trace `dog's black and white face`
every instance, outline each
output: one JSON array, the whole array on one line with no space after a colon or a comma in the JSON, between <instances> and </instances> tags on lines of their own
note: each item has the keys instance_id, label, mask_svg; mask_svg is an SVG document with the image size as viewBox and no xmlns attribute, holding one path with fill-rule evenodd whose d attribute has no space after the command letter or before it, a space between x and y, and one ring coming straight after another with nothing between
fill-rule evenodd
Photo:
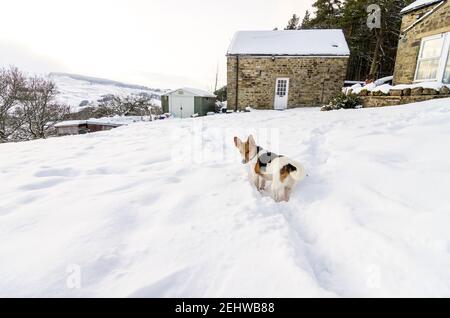
<instances>
[{"instance_id":1,"label":"dog's black and white face","mask_svg":"<svg viewBox=\"0 0 450 318\"><path fill-rule=\"evenodd\" d=\"M251 134L246 142L241 141L238 137L234 137L234 142L236 147L239 151L242 157L242 163L245 164L249 163L257 154L257 146L255 141L252 135Z\"/></svg>"}]
</instances>

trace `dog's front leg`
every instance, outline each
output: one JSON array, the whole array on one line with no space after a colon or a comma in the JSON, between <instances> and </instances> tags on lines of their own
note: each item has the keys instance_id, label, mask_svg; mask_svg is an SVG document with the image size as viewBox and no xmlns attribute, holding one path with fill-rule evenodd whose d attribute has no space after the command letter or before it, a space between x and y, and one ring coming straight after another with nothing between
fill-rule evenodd
<instances>
[{"instance_id":1,"label":"dog's front leg","mask_svg":"<svg viewBox=\"0 0 450 318\"><path fill-rule=\"evenodd\" d=\"M253 177L253 180L254 184L258 191L262 191L260 189L260 179L261 179L259 175L255 174Z\"/></svg>"},{"instance_id":2,"label":"dog's front leg","mask_svg":"<svg viewBox=\"0 0 450 318\"><path fill-rule=\"evenodd\" d=\"M266 181L264 177L260 177L259 180L260 178L259 183L259 191L263 191L265 189L266 185Z\"/></svg>"}]
</instances>

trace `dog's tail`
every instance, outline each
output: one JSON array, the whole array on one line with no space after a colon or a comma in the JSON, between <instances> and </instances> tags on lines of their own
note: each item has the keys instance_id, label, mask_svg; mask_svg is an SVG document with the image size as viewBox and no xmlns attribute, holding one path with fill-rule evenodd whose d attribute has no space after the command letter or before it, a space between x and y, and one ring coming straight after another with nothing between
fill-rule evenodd
<instances>
[{"instance_id":1,"label":"dog's tail","mask_svg":"<svg viewBox=\"0 0 450 318\"><path fill-rule=\"evenodd\" d=\"M306 170L300 163L291 160L289 163L290 166L292 166L290 170L290 176L297 182L301 182L306 176Z\"/></svg>"}]
</instances>

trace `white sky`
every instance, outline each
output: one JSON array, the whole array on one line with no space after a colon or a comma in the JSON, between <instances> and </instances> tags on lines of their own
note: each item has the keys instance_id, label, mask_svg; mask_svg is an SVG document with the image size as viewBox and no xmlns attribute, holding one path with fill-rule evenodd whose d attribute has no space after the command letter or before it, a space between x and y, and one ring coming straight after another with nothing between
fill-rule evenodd
<instances>
[{"instance_id":1,"label":"white sky","mask_svg":"<svg viewBox=\"0 0 450 318\"><path fill-rule=\"evenodd\" d=\"M182 86L193 86L205 89L213 89L217 62L219 66L220 85L226 83L226 52L234 32L240 30L270 30L276 27L283 28L294 12L303 17L305 10L309 8L313 0L0 0L0 67L13 64L30 73L45 73L53 71L68 72L111 79L131 83L162 88L174 88Z\"/></svg>"}]
</instances>

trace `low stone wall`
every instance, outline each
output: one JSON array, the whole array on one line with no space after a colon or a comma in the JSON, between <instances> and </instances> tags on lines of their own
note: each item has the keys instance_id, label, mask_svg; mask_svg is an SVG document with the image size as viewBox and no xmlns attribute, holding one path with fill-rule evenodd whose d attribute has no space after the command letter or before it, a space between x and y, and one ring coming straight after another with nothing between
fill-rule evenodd
<instances>
[{"instance_id":1,"label":"low stone wall","mask_svg":"<svg viewBox=\"0 0 450 318\"><path fill-rule=\"evenodd\" d=\"M430 95L408 96L359 96L359 98L363 107L375 107L396 106L401 105L418 102L426 101L438 98L450 98L450 94L445 95Z\"/></svg>"}]
</instances>

